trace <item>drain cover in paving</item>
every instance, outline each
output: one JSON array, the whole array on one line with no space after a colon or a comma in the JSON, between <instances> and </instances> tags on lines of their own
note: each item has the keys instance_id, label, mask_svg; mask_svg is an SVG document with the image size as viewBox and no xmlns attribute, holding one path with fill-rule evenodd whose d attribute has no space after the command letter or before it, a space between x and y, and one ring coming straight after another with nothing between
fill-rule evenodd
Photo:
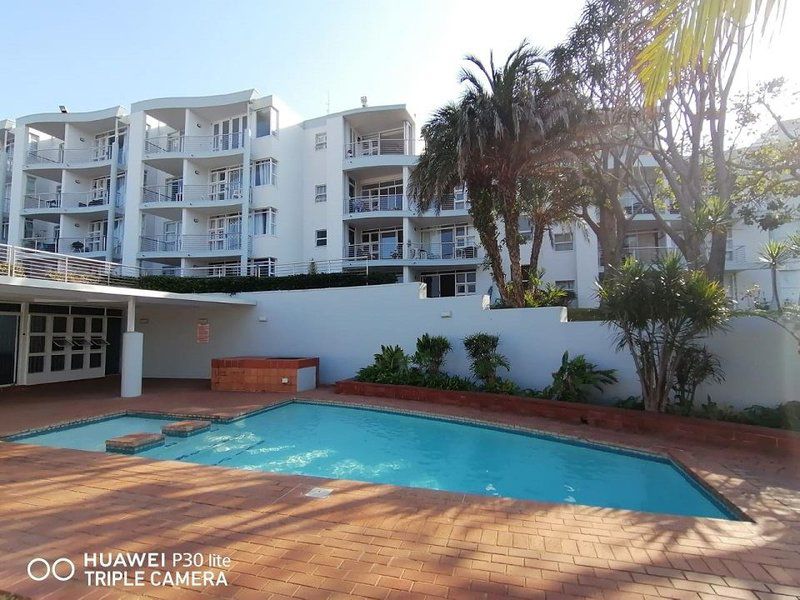
<instances>
[{"instance_id":1,"label":"drain cover in paving","mask_svg":"<svg viewBox=\"0 0 800 600\"><path fill-rule=\"evenodd\" d=\"M327 498L331 494L333 490L328 488L315 487L305 494L306 497L316 498L320 499Z\"/></svg>"}]
</instances>

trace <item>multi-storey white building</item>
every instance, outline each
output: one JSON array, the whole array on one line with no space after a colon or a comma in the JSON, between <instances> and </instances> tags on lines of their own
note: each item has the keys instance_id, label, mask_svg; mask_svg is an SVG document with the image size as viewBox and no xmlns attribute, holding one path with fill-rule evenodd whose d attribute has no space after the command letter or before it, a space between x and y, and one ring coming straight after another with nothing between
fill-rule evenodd
<instances>
[{"instance_id":1,"label":"multi-storey white building","mask_svg":"<svg viewBox=\"0 0 800 600\"><path fill-rule=\"evenodd\" d=\"M248 90L219 96L156 99L134 103L128 113L122 106L89 113L47 113L0 122L3 240L11 244L119 262L155 273L186 275L254 274L267 276L307 271L312 260L319 270L368 269L392 272L401 280L425 282L429 296L485 294L493 287L489 273L483 266L484 255L468 213L469 200L461 190L443 200L441 212L418 215L405 192L419 149L415 121L404 105L359 108L304 121L277 98ZM596 238L577 229L556 230L541 252L547 279L574 291L579 306L596 305L594 283L602 271ZM726 284L736 298L755 282L768 292L769 275L757 261L758 246L769 236L752 227L736 225L730 240ZM647 261L670 249L670 241L655 228L654 218L626 199L633 218L627 251ZM781 296L798 301L798 265L781 272ZM772 233L779 237L798 228L796 223Z\"/></svg>"}]
</instances>

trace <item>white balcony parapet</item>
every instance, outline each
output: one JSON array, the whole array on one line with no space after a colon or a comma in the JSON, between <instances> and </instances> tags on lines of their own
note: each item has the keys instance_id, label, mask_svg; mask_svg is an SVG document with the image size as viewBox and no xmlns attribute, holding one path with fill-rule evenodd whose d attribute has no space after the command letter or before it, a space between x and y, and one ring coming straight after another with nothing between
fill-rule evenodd
<instances>
[{"instance_id":1,"label":"white balcony parapet","mask_svg":"<svg viewBox=\"0 0 800 600\"><path fill-rule=\"evenodd\" d=\"M387 211L402 211L404 204L402 194L392 194L394 195L365 196L345 198L344 203L344 208L345 214L354 214Z\"/></svg>"},{"instance_id":2,"label":"white balcony parapet","mask_svg":"<svg viewBox=\"0 0 800 600\"><path fill-rule=\"evenodd\" d=\"M150 155L169 153L189 153L187 154L242 150L244 146L245 132L201 136L179 135L161 136L148 138L145 142L145 154Z\"/></svg>"},{"instance_id":3,"label":"white balcony parapet","mask_svg":"<svg viewBox=\"0 0 800 600\"><path fill-rule=\"evenodd\" d=\"M242 250L244 236L240 233L225 233L221 234L179 235L140 236L140 252L173 253L208 253L238 251Z\"/></svg>"},{"instance_id":4,"label":"white balcony parapet","mask_svg":"<svg viewBox=\"0 0 800 600\"><path fill-rule=\"evenodd\" d=\"M128 267L116 263L31 248L0 244L0 275L76 283L107 285L130 285L129 278L139 276L139 267Z\"/></svg>"},{"instance_id":5,"label":"white balcony parapet","mask_svg":"<svg viewBox=\"0 0 800 600\"><path fill-rule=\"evenodd\" d=\"M142 199L143 203L168 203L218 201L234 201L241 200L244 195L243 187L239 184L224 182L220 182L208 185L190 185L176 186L172 184L153 186L144 186Z\"/></svg>"},{"instance_id":6,"label":"white balcony parapet","mask_svg":"<svg viewBox=\"0 0 800 600\"><path fill-rule=\"evenodd\" d=\"M409 155L413 154L414 140L403 138L372 138L370 139L363 139L356 142L345 144L344 153L344 158L354 158L368 156L391 155Z\"/></svg>"}]
</instances>

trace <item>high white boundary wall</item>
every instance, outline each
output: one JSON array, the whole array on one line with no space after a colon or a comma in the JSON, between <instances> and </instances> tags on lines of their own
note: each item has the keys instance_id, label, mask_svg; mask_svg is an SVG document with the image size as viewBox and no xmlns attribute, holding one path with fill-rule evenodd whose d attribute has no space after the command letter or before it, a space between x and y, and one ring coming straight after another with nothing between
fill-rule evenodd
<instances>
[{"instance_id":1,"label":"high white boundary wall","mask_svg":"<svg viewBox=\"0 0 800 600\"><path fill-rule=\"evenodd\" d=\"M424 333L448 336L453 346L444 367L449 374L469 375L469 365L461 340L475 331L500 335L500 351L508 357L512 368L508 376L521 386L539 389L549 384L565 349L573 356L582 354L602 368L616 368L620 383L607 389L606 397L624 397L641 394L628 350L616 352L611 329L599 322L565 322L564 308L483 310L481 296L429 299L420 297L420 284L412 283L351 288L250 293L240 295L258 303L253 307L194 308L140 307L136 326L144 335L144 377L209 378L211 358L228 356L261 355L282 357L319 356L323 384L353 376L360 367L368 365L382 344L398 344L411 354L418 336ZM800 398L800 356L792 338L777 326L757 317L734 318L730 331L716 335L705 342L719 356L728 379L722 384L709 385L698 391L698 401L704 401L708 392L716 402L741 408L755 404L772 405ZM198 343L197 326L204 323L210 326L209 342Z\"/></svg>"}]
</instances>

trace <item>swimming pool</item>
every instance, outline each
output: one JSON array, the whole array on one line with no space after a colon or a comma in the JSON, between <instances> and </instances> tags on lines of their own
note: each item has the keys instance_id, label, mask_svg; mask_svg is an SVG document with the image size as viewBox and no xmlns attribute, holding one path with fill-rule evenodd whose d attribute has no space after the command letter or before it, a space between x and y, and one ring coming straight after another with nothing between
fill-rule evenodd
<instances>
[{"instance_id":1,"label":"swimming pool","mask_svg":"<svg viewBox=\"0 0 800 600\"><path fill-rule=\"evenodd\" d=\"M433 418L362 408L292 402L226 424L214 423L209 431L186 438L167 437L166 445L145 451L138 456L244 469L353 480L484 495L726 519L740 518L673 462L663 457L530 433ZM18 437L16 441L54 447L103 451L105 439L130 433L159 432L166 419L123 416L42 433Z\"/></svg>"}]
</instances>

